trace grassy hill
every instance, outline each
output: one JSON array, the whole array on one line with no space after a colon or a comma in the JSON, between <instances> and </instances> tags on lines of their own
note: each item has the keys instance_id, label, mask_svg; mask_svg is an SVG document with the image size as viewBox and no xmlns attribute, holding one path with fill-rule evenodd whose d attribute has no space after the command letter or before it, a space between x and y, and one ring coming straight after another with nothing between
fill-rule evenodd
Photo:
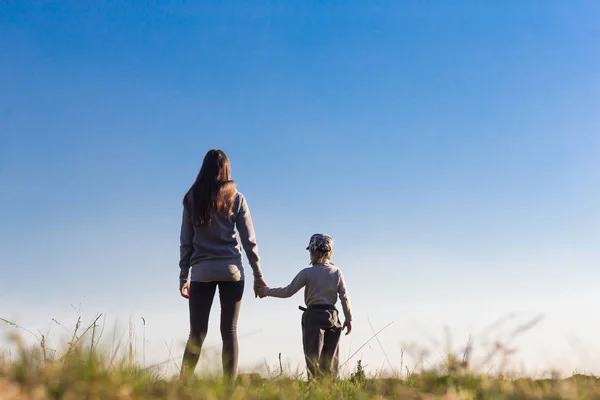
<instances>
[{"instance_id":1,"label":"grassy hill","mask_svg":"<svg viewBox=\"0 0 600 400\"><path fill-rule=\"evenodd\" d=\"M258 375L240 375L235 383L227 383L217 378L209 379L194 378L186 381L159 376L154 371L130 364L125 357L118 361L102 355L93 347L76 344L68 348L67 352L56 358L44 357L43 347L29 348L21 347L18 354L13 361L5 361L0 364L0 400L17 399L434 399L438 398L471 399L600 399L600 379L588 376L578 375L565 379L546 379L542 380L520 379L514 380L475 374L465 369L450 371L425 371L411 374L403 378L370 378L358 367L349 379L309 383L302 379L282 375L271 378L264 378Z\"/></svg>"},{"instance_id":2,"label":"grassy hill","mask_svg":"<svg viewBox=\"0 0 600 400\"><path fill-rule=\"evenodd\" d=\"M62 352L48 349L44 335L32 346L26 346L17 333L11 337L17 351L10 358L0 357L0 400L19 399L387 399L600 399L600 380L591 376L575 375L565 379L555 378L539 380L525 378L513 379L497 375L480 374L470 370L468 361L463 357L450 355L439 367L415 372L406 371L400 378L370 377L363 369L360 360L355 364L354 372L346 379L308 383L301 377L293 377L278 373L266 378L256 374L240 375L235 383L227 383L217 378L194 378L184 381L172 377L162 376L153 368L143 368L134 362L131 343L122 347L120 353L103 351L97 343L96 320L89 327L82 328L79 320L70 340L64 344ZM3 320L18 331L22 328Z\"/></svg>"}]
</instances>

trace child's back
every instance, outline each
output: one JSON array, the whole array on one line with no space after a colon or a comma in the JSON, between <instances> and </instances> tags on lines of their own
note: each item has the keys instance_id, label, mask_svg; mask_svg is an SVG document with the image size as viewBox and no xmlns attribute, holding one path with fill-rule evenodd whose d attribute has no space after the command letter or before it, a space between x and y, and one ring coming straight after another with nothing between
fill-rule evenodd
<instances>
[{"instance_id":1,"label":"child's back","mask_svg":"<svg viewBox=\"0 0 600 400\"><path fill-rule=\"evenodd\" d=\"M339 297L343 309L345 320L343 325L347 330L346 334L350 333L352 326L352 318L350 302L342 271L330 261L332 250L333 240L330 236L322 234L314 234L309 244L312 266L301 270L288 286L279 288L263 287L261 297L272 297L287 298L292 296L304 287L304 297L307 308L302 317L303 344L309 375L313 377L320 372L326 374L337 373L339 358L339 343L342 326L339 321L338 312L335 306Z\"/></svg>"},{"instance_id":2,"label":"child's back","mask_svg":"<svg viewBox=\"0 0 600 400\"><path fill-rule=\"evenodd\" d=\"M301 270L291 283L287 287L281 288L270 288L265 291L266 296L284 298L291 297L303 287L305 288L304 297L306 306L310 308L316 306L329 306L334 307L337 302L339 296L343 309L345 320L352 321L350 302L345 282L341 270L330 262L323 262Z\"/></svg>"}]
</instances>

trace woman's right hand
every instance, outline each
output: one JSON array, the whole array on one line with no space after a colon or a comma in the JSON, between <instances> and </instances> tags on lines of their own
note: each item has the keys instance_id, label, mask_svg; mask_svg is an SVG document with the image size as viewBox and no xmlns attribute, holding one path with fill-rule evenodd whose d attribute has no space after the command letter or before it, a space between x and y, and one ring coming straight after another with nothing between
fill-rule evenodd
<instances>
[{"instance_id":1,"label":"woman's right hand","mask_svg":"<svg viewBox=\"0 0 600 400\"><path fill-rule=\"evenodd\" d=\"M352 329L352 322L350 321L345 321L342 328L342 332L345 328L346 332L345 335L349 335L351 333Z\"/></svg>"},{"instance_id":2,"label":"woman's right hand","mask_svg":"<svg viewBox=\"0 0 600 400\"><path fill-rule=\"evenodd\" d=\"M185 299L189 299L189 291L190 285L189 281L187 281L181 286L180 291L181 296L185 298Z\"/></svg>"},{"instance_id":3,"label":"woman's right hand","mask_svg":"<svg viewBox=\"0 0 600 400\"><path fill-rule=\"evenodd\" d=\"M259 289L262 288L266 287L267 285L263 278L255 278L254 281L254 288L255 298L259 297L260 296Z\"/></svg>"}]
</instances>

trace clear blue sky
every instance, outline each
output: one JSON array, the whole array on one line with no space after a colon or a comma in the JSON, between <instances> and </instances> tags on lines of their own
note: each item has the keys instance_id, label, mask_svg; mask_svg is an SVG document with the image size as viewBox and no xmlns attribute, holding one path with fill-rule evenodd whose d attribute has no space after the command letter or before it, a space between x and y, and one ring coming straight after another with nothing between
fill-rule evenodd
<instances>
[{"instance_id":1,"label":"clear blue sky","mask_svg":"<svg viewBox=\"0 0 600 400\"><path fill-rule=\"evenodd\" d=\"M0 10L0 316L14 318L33 329L48 327L51 318L74 319L73 305L81 303L86 319L98 312L107 312L107 323L147 318L148 358L165 360L169 341L177 354L187 335L187 305L177 292L180 203L209 147L222 148L231 158L233 176L252 208L266 280L272 285L285 285L308 262L305 245L312 232L326 231L336 238L334 261L345 271L356 314L355 333L343 341L343 358L372 335L368 319L376 329L395 321L380 339L394 367L399 368L400 347L412 341L435 348L429 361L436 362L445 342L444 325L448 326L457 345L509 311L526 318L543 312L547 319L524 338L519 353L529 368L600 368L581 355L596 350L600 324L588 306L597 304L600 257L600 116L600 4L590 1L422 2L418 1L274 2L144 2L108 1L4 1ZM240 322L242 368L275 361L280 350L291 365L302 365L298 306L303 298L255 300L248 285ZM359 354L373 370L384 366L384 354L375 342ZM215 304L207 343L219 347L218 312Z\"/></svg>"}]
</instances>

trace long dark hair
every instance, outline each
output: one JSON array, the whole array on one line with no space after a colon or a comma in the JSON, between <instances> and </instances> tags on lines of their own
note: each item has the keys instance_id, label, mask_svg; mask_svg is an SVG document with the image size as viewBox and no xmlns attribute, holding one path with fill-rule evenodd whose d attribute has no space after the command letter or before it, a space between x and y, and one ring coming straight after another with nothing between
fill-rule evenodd
<instances>
[{"instance_id":1,"label":"long dark hair","mask_svg":"<svg viewBox=\"0 0 600 400\"><path fill-rule=\"evenodd\" d=\"M194 183L183 198L183 206L187 213L193 224L201 226L206 226L210 224L214 216L218 214L228 216L231 214L236 192L235 182L231 180L230 164L226 155L223 151L216 149L212 149L207 152L204 158L201 168Z\"/></svg>"}]
</instances>

